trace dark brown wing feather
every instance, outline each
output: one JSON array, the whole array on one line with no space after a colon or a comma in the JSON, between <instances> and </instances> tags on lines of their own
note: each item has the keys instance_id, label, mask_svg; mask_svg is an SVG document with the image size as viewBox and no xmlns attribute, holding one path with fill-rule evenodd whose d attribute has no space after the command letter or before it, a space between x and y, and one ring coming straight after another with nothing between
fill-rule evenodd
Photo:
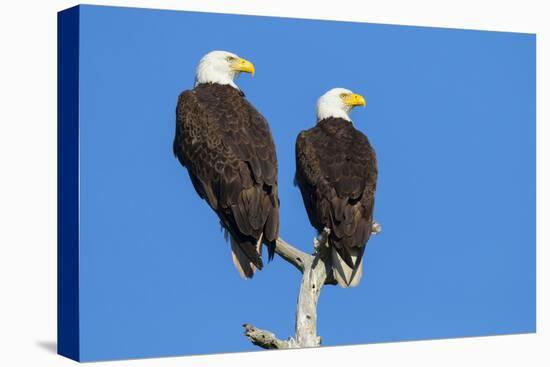
<instances>
[{"instance_id":1,"label":"dark brown wing feather","mask_svg":"<svg viewBox=\"0 0 550 367\"><path fill-rule=\"evenodd\" d=\"M223 226L227 229L253 264L260 269L262 268L261 254L256 249L256 244L260 238L268 245L269 257L272 258L279 228L279 204L277 186L277 160L274 144L268 124L261 114L246 100L241 92L229 86L216 84L201 84L191 91L185 91L180 95L176 112L177 117L176 132L173 149L181 164L187 167L192 182L198 194L206 200L219 217Z\"/></svg>"},{"instance_id":2,"label":"dark brown wing feather","mask_svg":"<svg viewBox=\"0 0 550 367\"><path fill-rule=\"evenodd\" d=\"M321 121L311 129L300 133L296 142L296 183L300 189L311 224L319 231L326 227L331 229L330 240L346 263L353 268L360 263L364 248L370 237L373 219L374 195L376 189L377 173L376 155L366 136L354 128L350 122L342 119L330 118ZM351 256L358 256L354 264Z\"/></svg>"}]
</instances>

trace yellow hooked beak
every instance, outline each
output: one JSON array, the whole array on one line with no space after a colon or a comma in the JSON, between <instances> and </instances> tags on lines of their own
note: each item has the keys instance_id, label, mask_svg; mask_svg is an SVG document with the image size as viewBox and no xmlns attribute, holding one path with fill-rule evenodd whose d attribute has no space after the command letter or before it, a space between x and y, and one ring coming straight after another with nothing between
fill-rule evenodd
<instances>
[{"instance_id":1,"label":"yellow hooked beak","mask_svg":"<svg viewBox=\"0 0 550 367\"><path fill-rule=\"evenodd\" d=\"M253 77L255 73L255 69L253 64L249 61L245 59L241 58L237 58L236 60L232 62L231 66L233 70L240 72L244 72L251 73Z\"/></svg>"},{"instance_id":2,"label":"yellow hooked beak","mask_svg":"<svg viewBox=\"0 0 550 367\"><path fill-rule=\"evenodd\" d=\"M358 106L366 106L366 102L363 96L362 96L358 94L352 94L347 94L342 97L343 100L346 105L349 106L353 107Z\"/></svg>"}]
</instances>

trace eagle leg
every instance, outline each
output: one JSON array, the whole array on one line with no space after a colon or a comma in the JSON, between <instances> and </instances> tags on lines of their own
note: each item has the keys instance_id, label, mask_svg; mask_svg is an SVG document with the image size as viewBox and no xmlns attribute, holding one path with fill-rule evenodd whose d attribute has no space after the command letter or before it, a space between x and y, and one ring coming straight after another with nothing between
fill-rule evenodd
<instances>
[{"instance_id":1,"label":"eagle leg","mask_svg":"<svg viewBox=\"0 0 550 367\"><path fill-rule=\"evenodd\" d=\"M319 253L322 249L323 247L328 248L329 244L328 243L328 239L331 232L330 228L324 227L323 231L322 231L315 237L314 237L313 241L315 253Z\"/></svg>"}]
</instances>

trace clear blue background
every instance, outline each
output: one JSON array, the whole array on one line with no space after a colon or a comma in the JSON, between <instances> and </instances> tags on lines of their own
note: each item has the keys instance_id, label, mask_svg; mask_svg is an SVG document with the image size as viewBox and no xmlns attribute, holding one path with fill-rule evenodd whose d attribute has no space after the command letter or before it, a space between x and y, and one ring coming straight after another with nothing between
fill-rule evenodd
<instances>
[{"instance_id":1,"label":"clear blue background","mask_svg":"<svg viewBox=\"0 0 550 367\"><path fill-rule=\"evenodd\" d=\"M300 273L278 257L251 281L240 280L214 214L196 194L186 172L172 155L177 94L193 85L196 62L207 52L215 49L230 50L254 62L257 76L244 75L237 81L251 102L262 112L271 125L278 152L282 237L306 251L311 251L313 234L297 188L293 187L295 136L313 125L315 100L330 87L346 87L365 96L369 105L352 113L356 127L368 135L379 156L379 179L375 216L383 225L383 234L372 238L367 247L363 281L357 289L324 288L320 299L318 326L324 345L333 345L528 332L535 332L535 35L397 26L83 6L81 13L80 185L81 357L85 360L258 350L244 338L241 324L248 322L285 338L292 334Z\"/></svg>"}]
</instances>

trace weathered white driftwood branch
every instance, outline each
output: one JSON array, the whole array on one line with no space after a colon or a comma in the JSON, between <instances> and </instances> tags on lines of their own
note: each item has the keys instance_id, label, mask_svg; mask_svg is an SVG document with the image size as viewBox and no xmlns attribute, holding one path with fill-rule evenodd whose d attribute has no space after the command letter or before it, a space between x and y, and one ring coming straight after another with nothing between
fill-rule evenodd
<instances>
[{"instance_id":1,"label":"weathered white driftwood branch","mask_svg":"<svg viewBox=\"0 0 550 367\"><path fill-rule=\"evenodd\" d=\"M265 349L287 349L291 348L289 341L284 341L279 339L272 333L266 330L258 329L253 326L249 324L244 324L243 326L245 329L245 334L252 343Z\"/></svg>"},{"instance_id":2,"label":"weathered white driftwood branch","mask_svg":"<svg viewBox=\"0 0 550 367\"><path fill-rule=\"evenodd\" d=\"M311 256L296 248L280 238L277 241L275 252L282 258L294 266L303 274L297 304L295 327L295 336L291 337L286 340L279 339L271 332L257 328L249 324L244 324L245 334L252 343L265 349L288 349L320 346L322 340L317 334L317 305L322 287L326 284L337 284L332 274L330 259L330 250L328 244L329 229L325 229L314 241L314 252ZM380 224L374 222L372 229L373 234L377 234L382 231Z\"/></svg>"},{"instance_id":3,"label":"weathered white driftwood branch","mask_svg":"<svg viewBox=\"0 0 550 367\"><path fill-rule=\"evenodd\" d=\"M276 244L275 251L278 255L288 262L296 267L299 271L303 272L305 264L307 260L312 255L307 254L291 245L279 237Z\"/></svg>"}]
</instances>

